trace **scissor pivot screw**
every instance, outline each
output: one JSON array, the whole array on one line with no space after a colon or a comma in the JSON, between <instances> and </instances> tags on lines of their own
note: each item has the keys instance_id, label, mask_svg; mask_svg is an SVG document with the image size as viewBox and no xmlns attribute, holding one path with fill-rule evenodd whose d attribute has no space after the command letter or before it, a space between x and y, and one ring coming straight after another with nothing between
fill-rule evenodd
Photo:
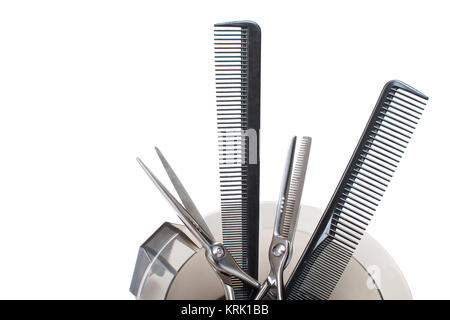
<instances>
[{"instance_id":1,"label":"scissor pivot screw","mask_svg":"<svg viewBox=\"0 0 450 320\"><path fill-rule=\"evenodd\" d=\"M224 257L225 253L224 249L220 246L214 246L212 250L213 255L217 258L221 258Z\"/></svg>"},{"instance_id":2,"label":"scissor pivot screw","mask_svg":"<svg viewBox=\"0 0 450 320\"><path fill-rule=\"evenodd\" d=\"M280 244L275 245L272 250L273 254L277 257L279 257L283 255L286 251L286 246L284 244L278 243Z\"/></svg>"}]
</instances>

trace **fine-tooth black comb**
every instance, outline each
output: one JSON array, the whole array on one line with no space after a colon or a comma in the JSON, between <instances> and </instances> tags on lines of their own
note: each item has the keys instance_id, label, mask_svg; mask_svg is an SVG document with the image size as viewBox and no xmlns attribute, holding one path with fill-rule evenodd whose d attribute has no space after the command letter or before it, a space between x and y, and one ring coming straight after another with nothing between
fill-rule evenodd
<instances>
[{"instance_id":1,"label":"fine-tooth black comb","mask_svg":"<svg viewBox=\"0 0 450 320\"><path fill-rule=\"evenodd\" d=\"M331 200L294 270L287 284L286 293L287 299L328 299L337 284L360 240L396 168L423 110L428 97L402 82L398 81L390 81L385 86L347 167Z\"/></svg>"},{"instance_id":2,"label":"fine-tooth black comb","mask_svg":"<svg viewBox=\"0 0 450 320\"><path fill-rule=\"evenodd\" d=\"M250 20L215 24L214 33L216 95L218 126L221 205L223 243L243 270L257 280L258 272L259 228L259 178L260 174L259 153L260 105L260 73L261 35L259 26ZM250 294L249 288L237 279L232 279L232 283L237 299L248 299Z\"/></svg>"}]
</instances>

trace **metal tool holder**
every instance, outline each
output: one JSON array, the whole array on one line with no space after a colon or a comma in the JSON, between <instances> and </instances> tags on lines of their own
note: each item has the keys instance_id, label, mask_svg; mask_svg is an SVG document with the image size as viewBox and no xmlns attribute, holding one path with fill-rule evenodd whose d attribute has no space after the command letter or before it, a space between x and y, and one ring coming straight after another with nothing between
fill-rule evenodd
<instances>
[{"instance_id":1,"label":"metal tool holder","mask_svg":"<svg viewBox=\"0 0 450 320\"><path fill-rule=\"evenodd\" d=\"M154 242L150 245L153 255L144 254L149 263L139 263L139 257L135 269L131 290L136 299L201 300L211 300L224 299L224 294L221 284L214 272L209 266L202 251L192 242L186 247L180 243L174 246L169 245L173 240L173 230L161 227L153 234L151 238L167 239L163 241ZM372 300L391 299L413 299L405 278L396 263L387 252L370 234L366 233L330 298L331 300L342 299L368 299ZM272 237L277 202L263 202L259 205L261 209L260 242L260 283L264 280L270 269L267 254ZM294 242L292 261L298 260L322 214L323 210L303 205L300 212L300 218ZM170 247L170 255L163 254L170 263L180 266L169 282L166 277L171 273L152 272L152 263L157 252L163 252ZM220 233L220 212L216 211L206 215L205 219L214 233ZM166 223L162 226L170 225L177 234L182 230L189 236L189 232L184 226ZM285 279L288 279L296 264L291 263L284 272ZM139 250L139 255L142 255L143 245ZM170 215L170 207L164 213ZM180 257L184 257L184 261L180 264ZM162 263L156 262L160 267ZM139 294L136 289L140 287ZM150 276L141 276L145 274Z\"/></svg>"}]
</instances>

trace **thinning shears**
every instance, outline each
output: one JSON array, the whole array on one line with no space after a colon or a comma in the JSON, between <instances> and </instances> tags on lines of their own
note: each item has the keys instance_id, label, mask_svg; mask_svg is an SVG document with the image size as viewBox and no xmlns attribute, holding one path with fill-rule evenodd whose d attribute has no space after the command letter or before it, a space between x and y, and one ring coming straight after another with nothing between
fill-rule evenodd
<instances>
[{"instance_id":1,"label":"thinning shears","mask_svg":"<svg viewBox=\"0 0 450 320\"><path fill-rule=\"evenodd\" d=\"M294 159L296 143L296 137L294 137L291 142L288 153L277 209L272 240L269 249L269 260L271 269L268 276L260 288L255 298L257 300L262 299L271 289L276 288L276 298L282 301L284 290L283 271L287 266L291 258L293 242L297 224L300 206L300 202L302 194L305 178L311 143L311 137L303 137L294 168Z\"/></svg>"}]
</instances>

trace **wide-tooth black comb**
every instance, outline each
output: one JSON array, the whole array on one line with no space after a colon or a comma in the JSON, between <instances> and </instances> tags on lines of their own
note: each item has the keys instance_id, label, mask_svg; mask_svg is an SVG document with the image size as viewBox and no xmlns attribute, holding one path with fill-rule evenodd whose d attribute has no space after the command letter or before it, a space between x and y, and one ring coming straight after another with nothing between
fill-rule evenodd
<instances>
[{"instance_id":1,"label":"wide-tooth black comb","mask_svg":"<svg viewBox=\"0 0 450 320\"><path fill-rule=\"evenodd\" d=\"M391 81L386 84L357 146L333 196L287 284L286 293L287 299L328 299L337 284L360 240L396 168L423 110L428 97L402 82L398 81Z\"/></svg>"},{"instance_id":2,"label":"wide-tooth black comb","mask_svg":"<svg viewBox=\"0 0 450 320\"><path fill-rule=\"evenodd\" d=\"M261 35L259 26L251 20L216 24L214 32L216 95L218 125L221 193L221 204L223 243L243 270L257 280L258 272L259 226L259 178L260 174L259 155L260 103L260 73ZM248 299L250 292L239 279L232 279L232 283L237 299Z\"/></svg>"}]
</instances>

